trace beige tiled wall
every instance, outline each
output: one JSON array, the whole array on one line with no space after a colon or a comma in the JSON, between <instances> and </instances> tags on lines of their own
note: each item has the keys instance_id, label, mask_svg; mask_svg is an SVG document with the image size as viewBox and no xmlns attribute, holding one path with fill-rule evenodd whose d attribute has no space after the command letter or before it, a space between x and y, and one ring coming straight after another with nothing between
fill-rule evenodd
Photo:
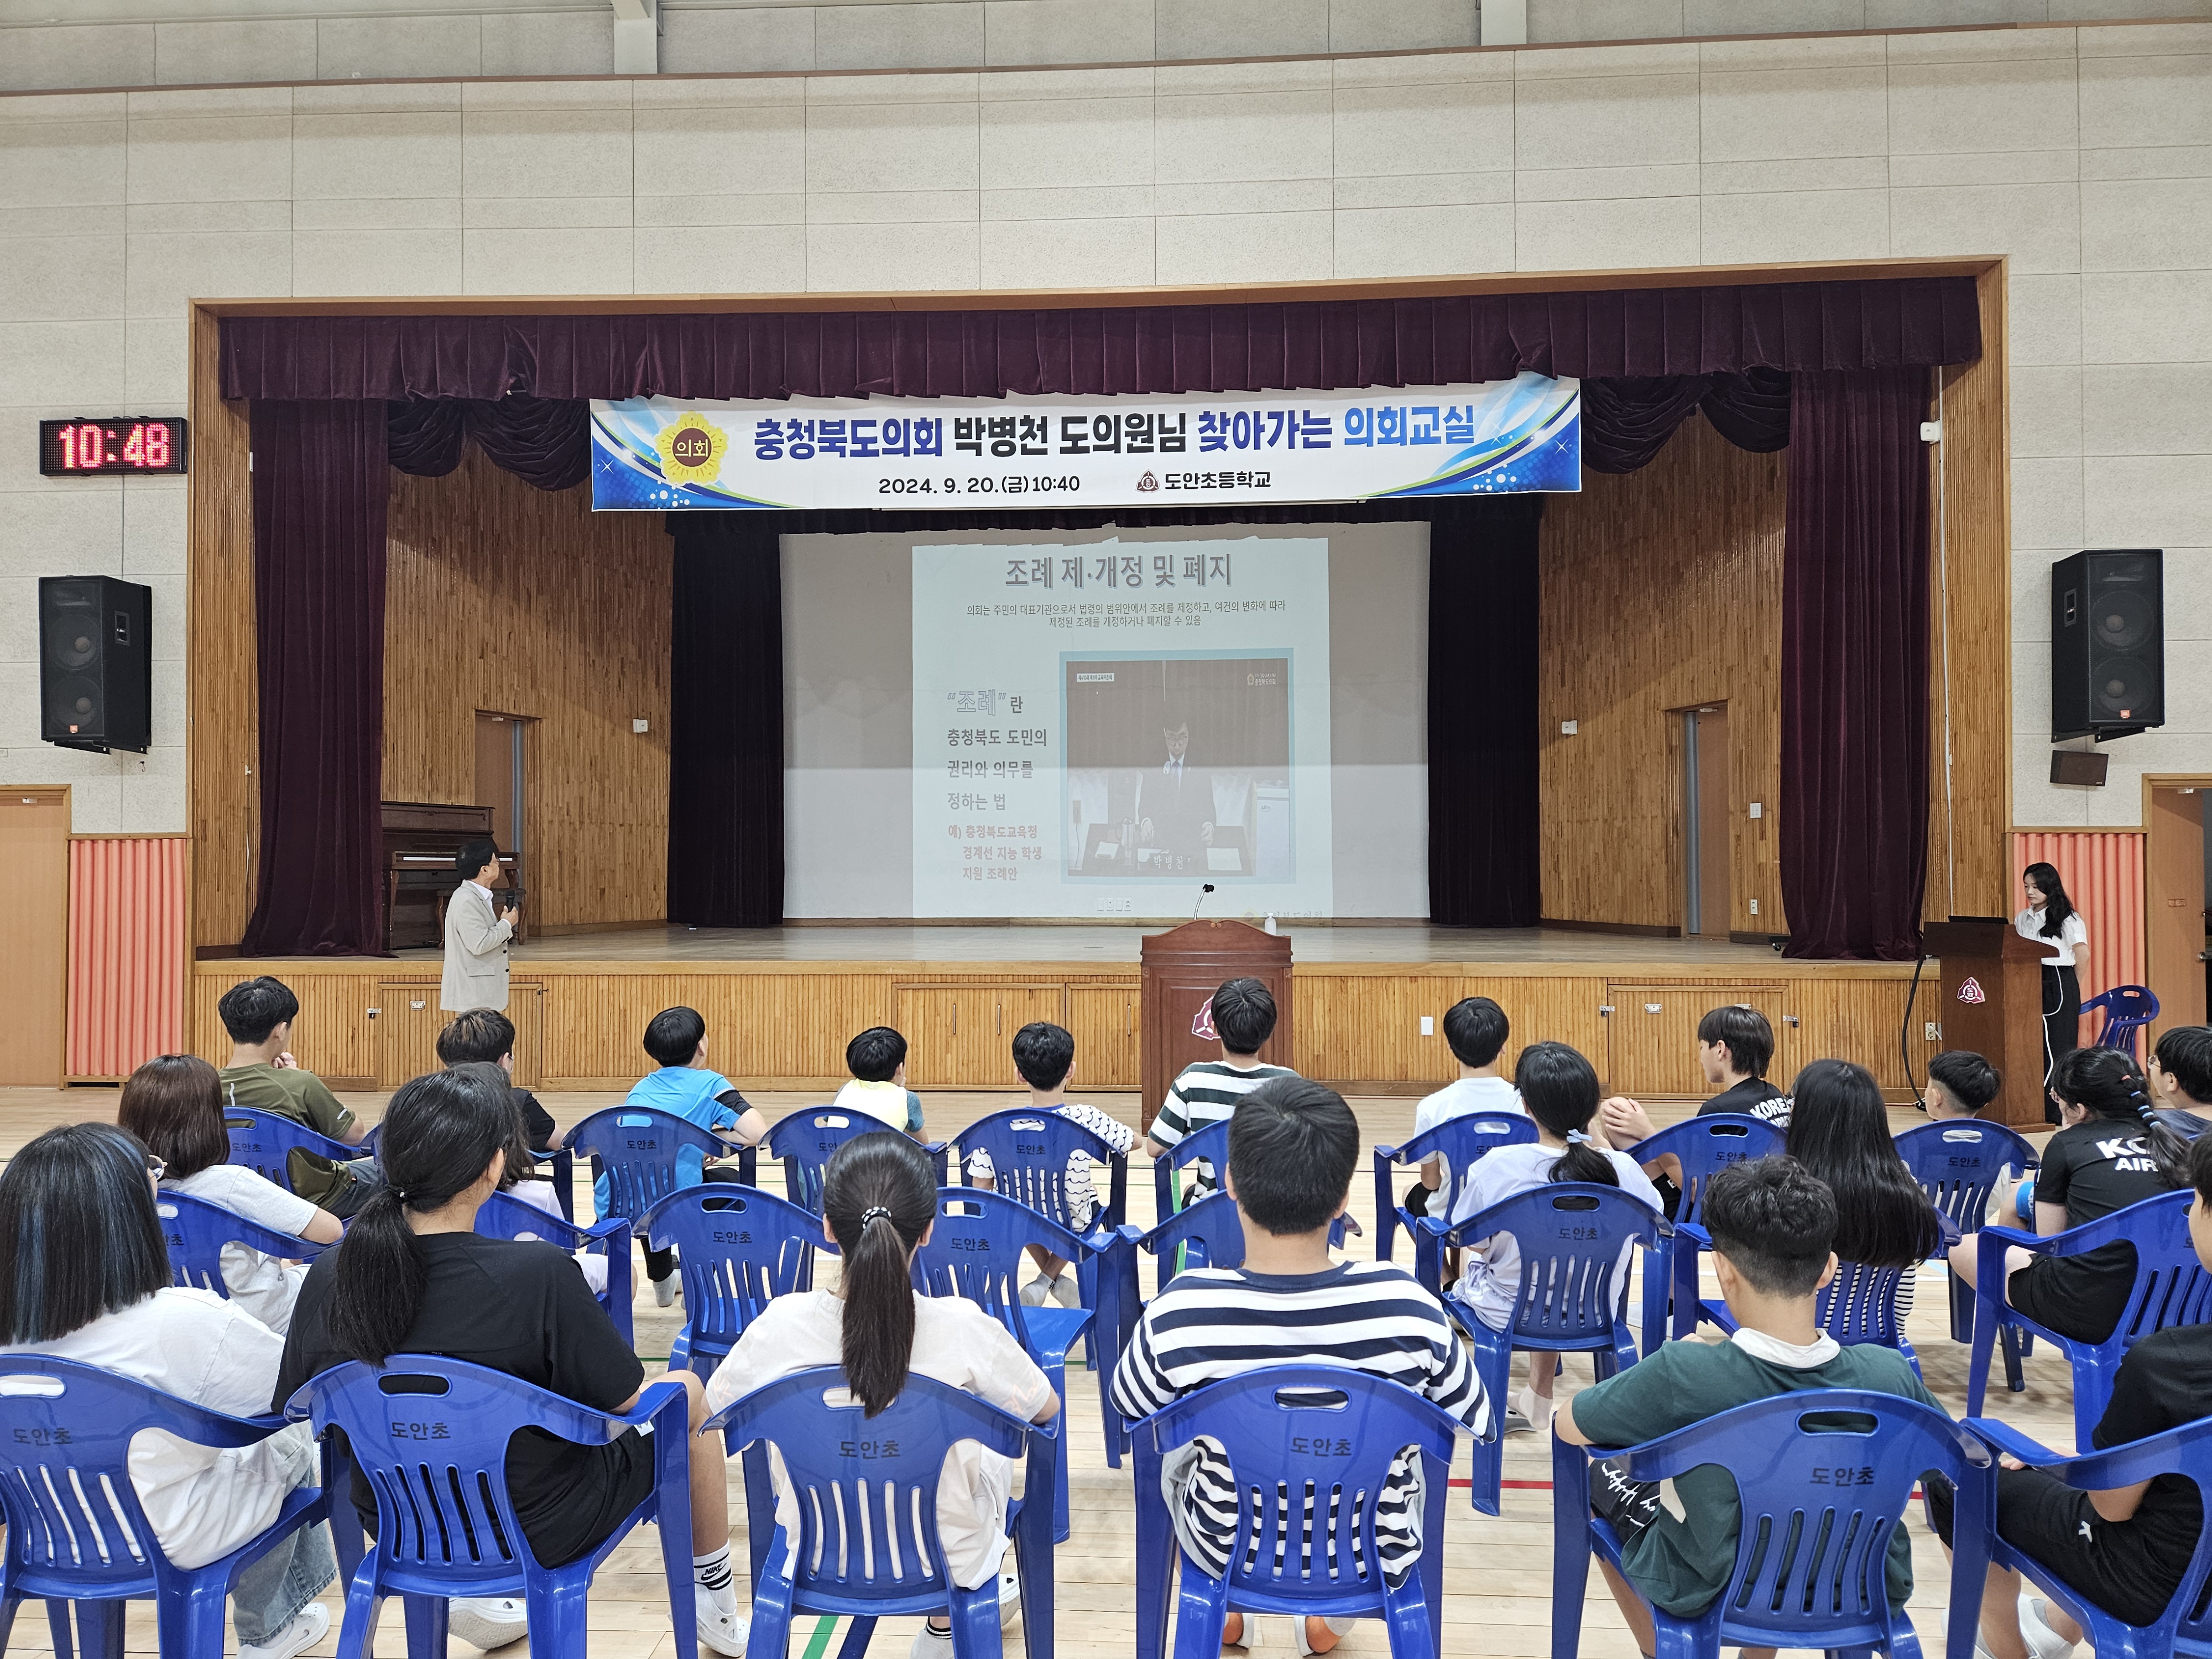
<instances>
[{"instance_id":1,"label":"beige tiled wall","mask_svg":"<svg viewBox=\"0 0 2212 1659\"><path fill-rule=\"evenodd\" d=\"M76 781L80 830L180 830L182 487L165 481L40 481L31 434L40 415L182 408L185 302L190 296L602 294L1101 286L1954 254L2011 255L2017 823L2133 824L2140 770L2212 769L2212 22L1787 40L1730 40L1131 69L407 85L337 84L0 98L0 782ZM2083 544L2166 548L2169 725L2116 745L2111 786L2100 792L2052 790L2047 775L2047 565ZM31 593L36 575L91 570L141 576L156 587L158 751L146 762L73 756L38 744ZM1449 8L1408 0L1369 21L1432 23ZM1336 44L1344 8L1286 10ZM1638 0L1584 0L1588 13L1632 11ZM824 7L811 9L808 52L822 51Z\"/></svg>"}]
</instances>

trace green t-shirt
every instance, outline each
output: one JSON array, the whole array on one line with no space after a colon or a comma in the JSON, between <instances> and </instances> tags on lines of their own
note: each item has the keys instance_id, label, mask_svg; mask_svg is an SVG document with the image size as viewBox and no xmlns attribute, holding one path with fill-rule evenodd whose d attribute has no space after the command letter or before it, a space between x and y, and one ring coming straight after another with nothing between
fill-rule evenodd
<instances>
[{"instance_id":1,"label":"green t-shirt","mask_svg":"<svg viewBox=\"0 0 2212 1659\"><path fill-rule=\"evenodd\" d=\"M1596 1447L1622 1449L1644 1443L1731 1408L1790 1392L1823 1389L1850 1389L1897 1395L1941 1408L1899 1352L1869 1344L1844 1346L1836 1358L1815 1368L1797 1369L1759 1358L1733 1341L1712 1344L1690 1340L1672 1341L1624 1372L1575 1395L1571 1407L1575 1425ZM1726 1587L1735 1567L1741 1509L1734 1478L1718 1464L1687 1471L1672 1482L1684 1519L1663 1505L1650 1527L1625 1547L1622 1565L1636 1589L1659 1608L1682 1618L1700 1615ZM1902 1525L1893 1533L1887 1548L1887 1587L1893 1607L1903 1608L1913 1589L1910 1540Z\"/></svg>"},{"instance_id":2,"label":"green t-shirt","mask_svg":"<svg viewBox=\"0 0 2212 1659\"><path fill-rule=\"evenodd\" d=\"M219 1072L224 1105L264 1111L289 1118L331 1139L342 1140L356 1122L355 1115L342 1104L316 1075L297 1068L279 1068L264 1062L224 1067Z\"/></svg>"}]
</instances>

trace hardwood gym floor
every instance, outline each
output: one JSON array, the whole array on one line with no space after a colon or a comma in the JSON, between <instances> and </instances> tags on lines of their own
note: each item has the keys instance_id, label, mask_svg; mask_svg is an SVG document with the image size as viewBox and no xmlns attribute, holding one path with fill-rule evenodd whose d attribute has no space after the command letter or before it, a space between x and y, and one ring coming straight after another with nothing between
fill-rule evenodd
<instances>
[{"instance_id":1,"label":"hardwood gym floor","mask_svg":"<svg viewBox=\"0 0 2212 1659\"><path fill-rule=\"evenodd\" d=\"M1548 1659L1551 1650L1551 1503L1548 1444L1528 1434L1507 1441L1504 1514L1495 1520L1475 1515L1458 1486L1448 1511L1444 1650L1449 1658ZM1066 1659L1127 1659L1133 1646L1130 1471L1104 1466L1096 1379L1087 1370L1070 1377L1073 1538L1058 1552L1054 1642ZM643 1528L611 1558L595 1585L591 1624L593 1659L671 1659L674 1650L654 1535ZM1955 1415L1964 1413L1968 1352L1950 1340L1942 1269L1925 1267L1909 1328L1930 1389ZM2027 1363L2027 1392L2014 1397L1993 1385L1990 1412L2057 1449L2071 1447L2070 1385L2064 1364L2040 1345ZM0 1156L58 1121L112 1116L112 1091L0 1089ZM1910 1607L1923 1642L1940 1643L1948 1575L1942 1553L1912 1511L1917 1590ZM1591 1659L1633 1659L1635 1648L1594 1571L1581 1650ZM678 1320L654 1307L640 1265L636 1336L649 1376L661 1370ZM1355 1099L1368 1143L1395 1144L1410 1133L1413 1101L1403 1097ZM933 1131L941 1133L1014 1101L1002 1094L926 1096ZM564 1125L618 1099L616 1096L570 1094L545 1097L545 1105ZM41 1609L29 1605L16 1619L12 1645L22 1651L51 1650ZM875 1659L904 1659L914 1621L885 1621L871 1644ZM150 1604L134 1604L125 1645L131 1654L155 1651ZM1361 1624L1339 1651L1364 1659L1388 1652L1380 1625ZM1140 1156L1130 1182L1131 1219L1150 1222L1152 1186ZM1255 1645L1278 1656L1295 1653L1284 1620L1261 1620ZM804 1620L793 1633L793 1652L820 1659L833 1638ZM1371 1229L1372 1188L1364 1165L1352 1190L1352 1213ZM380 1637L386 1653L404 1652L398 1606L388 1607ZM800 1095L753 1096L772 1118L814 1101ZM332 1635L310 1652L335 1654L343 1588L335 1584L324 1598L332 1614ZM1100 1095L1094 1103L1133 1123L1138 1119L1135 1097ZM742 1488L732 1467L731 1490L733 1545L744 1529ZM1587 1361L1570 1359L1561 1385L1565 1395L1590 1380ZM383 1097L347 1095L347 1103L371 1121L381 1112ZM1921 1121L1916 1109L1892 1109L1894 1127ZM1688 1103L1653 1109L1663 1121L1688 1114ZM1008 1659L1020 1653L1019 1627L1007 1636ZM527 1643L501 1650L501 1659L521 1659ZM763 1182L776 1190L781 1176L764 1170ZM1353 1239L1354 1251L1371 1255L1371 1243ZM588 1205L588 1183L579 1181L579 1200ZM457 1656L474 1651L456 1640Z\"/></svg>"}]
</instances>

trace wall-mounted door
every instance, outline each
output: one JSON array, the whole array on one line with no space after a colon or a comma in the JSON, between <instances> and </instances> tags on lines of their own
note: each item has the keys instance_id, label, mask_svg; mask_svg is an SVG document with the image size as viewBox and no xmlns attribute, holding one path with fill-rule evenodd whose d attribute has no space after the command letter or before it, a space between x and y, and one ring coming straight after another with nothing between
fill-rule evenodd
<instances>
[{"instance_id":1,"label":"wall-mounted door","mask_svg":"<svg viewBox=\"0 0 2212 1659\"><path fill-rule=\"evenodd\" d=\"M908 1042L907 1079L911 1087L1017 1088L1023 1086L1011 1058L1011 1038L1025 1024L1040 1020L1065 1024L1066 987L1054 983L991 985L901 985L895 989L895 1024Z\"/></svg>"},{"instance_id":2,"label":"wall-mounted door","mask_svg":"<svg viewBox=\"0 0 2212 1659\"><path fill-rule=\"evenodd\" d=\"M2149 987L2160 1000L2160 1012L2152 1029L2152 1039L2174 1027L2204 1024L2207 1014L2207 911L2209 903L2204 816L2205 787L2189 783L2168 784L2161 781L2148 787L2145 860L2145 967Z\"/></svg>"},{"instance_id":3,"label":"wall-mounted door","mask_svg":"<svg viewBox=\"0 0 2212 1659\"><path fill-rule=\"evenodd\" d=\"M1073 987L1069 989L1067 1026L1076 1042L1075 1087L1079 1098L1083 1091L1133 1090L1139 1086L1140 1073L1140 1013L1139 988L1132 985L1125 987Z\"/></svg>"},{"instance_id":4,"label":"wall-mounted door","mask_svg":"<svg viewBox=\"0 0 2212 1659\"><path fill-rule=\"evenodd\" d=\"M0 792L0 998L8 1013L0 1022L0 1085L58 1087L63 1076L68 953L70 796L66 787L27 787Z\"/></svg>"},{"instance_id":5,"label":"wall-mounted door","mask_svg":"<svg viewBox=\"0 0 2212 1659\"><path fill-rule=\"evenodd\" d=\"M476 803L491 809L491 835L503 854L521 858L526 834L527 737L532 720L480 710L476 716Z\"/></svg>"},{"instance_id":6,"label":"wall-mounted door","mask_svg":"<svg viewBox=\"0 0 2212 1659\"><path fill-rule=\"evenodd\" d=\"M1747 1004L1765 1014L1776 1031L1778 1047L1786 1042L1789 992L1778 985L1685 988L1615 983L1608 986L1607 1046L1605 1085L1610 1092L1702 1098L1711 1093L1698 1064L1696 1027L1706 1011L1725 1004ZM1769 1075L1779 1072L1784 1056L1778 1053Z\"/></svg>"},{"instance_id":7,"label":"wall-mounted door","mask_svg":"<svg viewBox=\"0 0 2212 1659\"><path fill-rule=\"evenodd\" d=\"M1730 768L1726 705L1707 705L1684 712L1682 750L1685 766L1682 796L1685 898L1683 931L1687 935L1726 938L1732 926Z\"/></svg>"}]
</instances>

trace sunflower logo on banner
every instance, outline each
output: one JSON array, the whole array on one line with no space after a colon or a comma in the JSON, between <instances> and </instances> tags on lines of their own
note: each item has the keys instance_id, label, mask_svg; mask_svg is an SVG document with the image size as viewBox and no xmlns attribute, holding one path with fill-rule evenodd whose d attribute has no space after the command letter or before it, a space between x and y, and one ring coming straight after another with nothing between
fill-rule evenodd
<instances>
[{"instance_id":1,"label":"sunflower logo on banner","mask_svg":"<svg viewBox=\"0 0 2212 1659\"><path fill-rule=\"evenodd\" d=\"M659 433L657 443L663 476L669 483L684 484L715 482L730 445L726 432L696 412L688 412Z\"/></svg>"}]
</instances>

